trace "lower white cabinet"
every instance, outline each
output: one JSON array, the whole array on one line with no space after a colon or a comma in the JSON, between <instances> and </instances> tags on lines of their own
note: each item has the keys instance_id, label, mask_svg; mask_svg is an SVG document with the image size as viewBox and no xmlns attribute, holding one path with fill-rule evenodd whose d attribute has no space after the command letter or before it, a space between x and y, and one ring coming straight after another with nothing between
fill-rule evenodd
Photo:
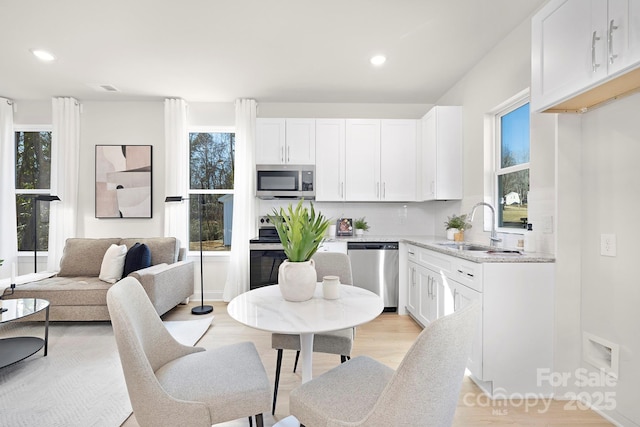
<instances>
[{"instance_id":1,"label":"lower white cabinet","mask_svg":"<svg viewBox=\"0 0 640 427\"><path fill-rule=\"evenodd\" d=\"M551 386L538 380L539 369L553 369L553 307L554 263L512 262L473 262L414 245L408 244L404 255L406 272L406 310L421 326L426 326L435 319L461 309L476 301L481 301L482 313L467 365L474 381L493 398L498 398L531 393L539 395L551 395Z\"/></svg>"}]
</instances>

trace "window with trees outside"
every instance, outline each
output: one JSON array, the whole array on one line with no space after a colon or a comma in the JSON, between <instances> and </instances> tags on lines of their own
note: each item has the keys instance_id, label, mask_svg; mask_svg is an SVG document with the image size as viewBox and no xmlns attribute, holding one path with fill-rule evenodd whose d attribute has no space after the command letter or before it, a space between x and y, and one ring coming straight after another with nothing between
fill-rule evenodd
<instances>
[{"instance_id":1,"label":"window with trees outside","mask_svg":"<svg viewBox=\"0 0 640 427\"><path fill-rule=\"evenodd\" d=\"M190 162L189 216L189 250L200 251L200 231L203 251L230 251L231 247L233 206L235 140L235 130L227 128L218 128L193 131L189 132ZM202 221L198 221L201 214Z\"/></svg>"},{"instance_id":2,"label":"window with trees outside","mask_svg":"<svg viewBox=\"0 0 640 427\"><path fill-rule=\"evenodd\" d=\"M36 203L38 211L34 213L34 198L39 195L50 195L51 159L51 149L52 133L50 127L36 127L22 128L15 126L15 159L16 163L15 172L18 251L34 251L34 242L37 228L37 250L42 251L48 250L49 223L49 203Z\"/></svg>"},{"instance_id":3,"label":"window with trees outside","mask_svg":"<svg viewBox=\"0 0 640 427\"><path fill-rule=\"evenodd\" d=\"M496 123L495 130L497 159L496 164L497 206L497 226L504 228L524 228L527 222L528 214L529 174L530 150L530 111L528 96L510 105L505 109L496 114Z\"/></svg>"}]
</instances>

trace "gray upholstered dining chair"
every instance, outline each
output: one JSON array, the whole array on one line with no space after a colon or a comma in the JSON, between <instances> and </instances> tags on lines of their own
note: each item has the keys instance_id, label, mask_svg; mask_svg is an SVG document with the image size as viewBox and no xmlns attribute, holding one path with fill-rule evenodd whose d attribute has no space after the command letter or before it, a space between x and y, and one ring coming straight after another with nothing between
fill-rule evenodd
<instances>
[{"instance_id":1,"label":"gray upholstered dining chair","mask_svg":"<svg viewBox=\"0 0 640 427\"><path fill-rule=\"evenodd\" d=\"M270 386L264 367L253 343L245 342L209 350L199 347L186 346L177 342L166 329L139 282L134 277L126 277L111 287L107 294L107 303L129 395L137 422L142 426L206 426L249 416L250 425L254 414L258 427L263 425L262 413L268 411L270 403Z\"/></svg>"},{"instance_id":2,"label":"gray upholstered dining chair","mask_svg":"<svg viewBox=\"0 0 640 427\"><path fill-rule=\"evenodd\" d=\"M336 354L340 355L342 363L349 360L355 334L355 327L341 330L314 334L313 352ZM329 275L339 276L341 284L353 285L350 260L347 254L334 252L316 252L312 258L314 260L318 281L322 281L323 277ZM284 349L297 351L294 367L295 373L300 351L300 335L273 333L272 338L272 348L277 350L277 363L273 397L272 414L275 414L276 402L280 376L283 353Z\"/></svg>"},{"instance_id":3,"label":"gray upholstered dining chair","mask_svg":"<svg viewBox=\"0 0 640 427\"><path fill-rule=\"evenodd\" d=\"M480 304L474 303L468 307L434 321L423 330L405 356L396 371L366 356L357 357L292 390L290 397L290 411L304 426L351 426L384 427L391 426L451 426L456 409L466 364L475 332L479 322Z\"/></svg>"}]
</instances>

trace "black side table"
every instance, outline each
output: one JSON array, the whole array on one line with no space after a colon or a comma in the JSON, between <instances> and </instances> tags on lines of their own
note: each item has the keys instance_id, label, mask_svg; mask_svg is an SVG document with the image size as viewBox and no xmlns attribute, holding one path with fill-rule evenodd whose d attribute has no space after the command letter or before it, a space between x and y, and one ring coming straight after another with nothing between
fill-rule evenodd
<instances>
[{"instance_id":1,"label":"black side table","mask_svg":"<svg viewBox=\"0 0 640 427\"><path fill-rule=\"evenodd\" d=\"M19 298L17 299L0 300L0 309L7 309L0 313L0 324L14 321L32 315L46 309L44 339L37 337L13 337L0 339L0 369L18 362L34 354L44 347L44 356L47 356L49 316L49 309L50 305L49 301L43 299L29 298Z\"/></svg>"}]
</instances>

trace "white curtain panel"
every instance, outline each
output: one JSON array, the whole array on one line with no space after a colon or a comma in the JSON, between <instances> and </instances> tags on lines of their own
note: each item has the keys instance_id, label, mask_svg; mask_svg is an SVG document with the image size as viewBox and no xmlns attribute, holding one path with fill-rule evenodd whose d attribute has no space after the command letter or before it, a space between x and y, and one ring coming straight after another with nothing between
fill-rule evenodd
<instances>
[{"instance_id":1,"label":"white curtain panel","mask_svg":"<svg viewBox=\"0 0 640 427\"><path fill-rule=\"evenodd\" d=\"M66 238L76 237L77 231L78 196L79 178L80 124L80 104L76 99L68 97L57 97L52 99L52 113L53 123L51 157L51 194L59 197L62 201L49 203L50 214L47 271L58 271Z\"/></svg>"},{"instance_id":2,"label":"white curtain panel","mask_svg":"<svg viewBox=\"0 0 640 427\"><path fill-rule=\"evenodd\" d=\"M0 268L0 278L10 278L14 263L17 269L17 235L16 212L15 179L15 143L13 125L13 101L0 97L0 207L0 251L0 259L4 259L4 263Z\"/></svg>"},{"instance_id":3,"label":"white curtain panel","mask_svg":"<svg viewBox=\"0 0 640 427\"><path fill-rule=\"evenodd\" d=\"M189 150L187 130L187 115L188 105L183 99L165 99L165 196L181 196L186 197L189 186ZM180 240L182 247L188 244L188 205L185 201L181 203L171 202L165 204L165 225L164 232L166 237L175 237Z\"/></svg>"},{"instance_id":4,"label":"white curtain panel","mask_svg":"<svg viewBox=\"0 0 640 427\"><path fill-rule=\"evenodd\" d=\"M228 302L236 296L249 290L249 239L255 236L255 223L255 135L257 104L255 100L248 99L236 100L235 108L236 119L234 194L232 246L228 269L227 279L224 290L223 299Z\"/></svg>"}]
</instances>

